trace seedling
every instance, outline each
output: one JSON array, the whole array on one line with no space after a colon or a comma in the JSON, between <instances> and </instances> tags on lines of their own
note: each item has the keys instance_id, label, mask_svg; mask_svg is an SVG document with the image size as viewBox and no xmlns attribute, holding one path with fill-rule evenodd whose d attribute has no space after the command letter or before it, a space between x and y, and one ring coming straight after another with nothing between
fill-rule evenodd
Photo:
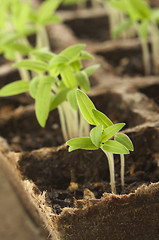
<instances>
[{"instance_id":1,"label":"seedling","mask_svg":"<svg viewBox=\"0 0 159 240\"><path fill-rule=\"evenodd\" d=\"M101 1L104 7L107 11L108 16L109 20L110 36L111 34L112 39L119 38L119 37L124 39L131 38L136 36L136 30L132 27L130 28L131 23L128 20L127 16L124 12L120 11L111 5L109 0L105 0ZM121 32L121 28L122 29L125 28L125 29L126 30Z\"/></svg>"},{"instance_id":2,"label":"seedling","mask_svg":"<svg viewBox=\"0 0 159 240\"><path fill-rule=\"evenodd\" d=\"M84 50L85 44L79 44L67 48L57 55L52 53L47 49L38 49L33 51L31 56L32 60L27 59L19 62L15 64L16 67L37 72L36 75L29 83L24 79L11 83L7 85L0 90L0 97L10 96L22 93L29 91L31 97L35 99L35 110L37 119L40 125L44 127L50 112L51 111L56 108L58 108L62 130L65 141L73 137L82 136L87 136L89 131L89 124L85 120L78 110L76 98L75 93L76 88L79 87L86 92L90 90L89 76L100 66L96 65L83 69L82 62L83 59L90 59L93 57Z\"/></svg>"},{"instance_id":3,"label":"seedling","mask_svg":"<svg viewBox=\"0 0 159 240\"><path fill-rule=\"evenodd\" d=\"M0 53L4 54L5 58L10 59L8 60L18 61L22 60L24 56L28 56L28 55L33 48L28 40L28 36L35 34L36 36L36 47L49 47L48 39L46 31L45 26L53 23L61 21L61 20L58 16L54 14L55 11L62 1L63 0L53 0L55 1L48 0L44 2L37 8L32 8L30 0L25 1L19 0L5 0L7 1L0 0L0 7L1 11L0 18ZM20 74L22 79L30 80L29 72L24 69L19 69Z\"/></svg>"},{"instance_id":4,"label":"seedling","mask_svg":"<svg viewBox=\"0 0 159 240\"><path fill-rule=\"evenodd\" d=\"M132 28L136 30L136 34L138 35L141 40L141 43L143 55L143 60L144 64L145 74L149 75L151 70L150 63L150 56L148 44L148 37L149 35L152 41L152 52L154 68L154 73L158 74L158 68L159 62L158 58L159 52L159 31L157 25L159 21L159 9L151 9L147 1L143 0L109 0L108 3L111 7L125 14L126 18L118 25L116 29L113 33L113 37L115 38L117 37L127 30Z\"/></svg>"},{"instance_id":5,"label":"seedling","mask_svg":"<svg viewBox=\"0 0 159 240\"><path fill-rule=\"evenodd\" d=\"M90 132L90 136L77 138L73 138L65 143L69 146L69 152L78 149L95 150L100 148L104 152L108 159L110 175L110 180L112 193L116 193L115 181L114 158L113 154L121 154L121 183L124 188L124 154L129 154L129 151L133 151L133 145L131 141L128 136L123 133L117 133L126 125L123 123L113 124L111 120L104 114L96 109L93 103L85 93L83 93L80 89L76 90L76 95L79 108L84 117L88 123L95 126Z\"/></svg>"}]
</instances>

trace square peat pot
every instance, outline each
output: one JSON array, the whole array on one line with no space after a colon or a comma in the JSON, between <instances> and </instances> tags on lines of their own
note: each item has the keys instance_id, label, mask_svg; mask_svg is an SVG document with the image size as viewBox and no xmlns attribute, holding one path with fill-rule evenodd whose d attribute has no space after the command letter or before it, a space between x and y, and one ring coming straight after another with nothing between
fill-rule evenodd
<instances>
[{"instance_id":1,"label":"square peat pot","mask_svg":"<svg viewBox=\"0 0 159 240\"><path fill-rule=\"evenodd\" d=\"M1 139L0 165L7 172L21 199L25 207L30 214L46 233L49 238L53 240L102 240L133 239L138 240L159 239L159 175L158 164L159 154L158 150L159 142L159 128L156 126L145 126L130 128L126 132L134 142L135 152L126 156L125 165L125 187L124 192L121 188L120 183L120 161L117 154L115 160L116 180L117 194L110 194L109 173L107 160L101 150L92 151L78 150L69 153L66 145L52 148L43 148L28 152L16 153L10 151L5 141Z\"/></svg>"}]
</instances>

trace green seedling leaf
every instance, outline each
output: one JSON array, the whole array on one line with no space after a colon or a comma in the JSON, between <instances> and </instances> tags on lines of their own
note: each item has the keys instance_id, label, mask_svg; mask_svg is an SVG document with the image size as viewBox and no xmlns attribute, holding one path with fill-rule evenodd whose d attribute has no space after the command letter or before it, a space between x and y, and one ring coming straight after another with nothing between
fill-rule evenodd
<instances>
[{"instance_id":1,"label":"green seedling leaf","mask_svg":"<svg viewBox=\"0 0 159 240\"><path fill-rule=\"evenodd\" d=\"M83 50L82 52L81 50L80 57L81 60L88 59L94 59L94 58L91 54L86 51Z\"/></svg>"},{"instance_id":2,"label":"green seedling leaf","mask_svg":"<svg viewBox=\"0 0 159 240\"><path fill-rule=\"evenodd\" d=\"M125 0L119 0L121 1L117 0L110 0L108 3L110 6L124 12L127 12L125 4Z\"/></svg>"},{"instance_id":3,"label":"green seedling leaf","mask_svg":"<svg viewBox=\"0 0 159 240\"><path fill-rule=\"evenodd\" d=\"M42 127L44 127L46 123L46 121L48 117L50 109L51 92L51 88L52 82L48 79L49 80L44 80L41 78L39 82L38 87L36 94L35 101L35 110L37 119L39 123Z\"/></svg>"},{"instance_id":4,"label":"green seedling leaf","mask_svg":"<svg viewBox=\"0 0 159 240\"><path fill-rule=\"evenodd\" d=\"M19 62L18 62L15 64L14 65L15 67L19 67L24 68L28 70L32 70L38 72L46 72L48 69L48 65L46 63L39 60L23 60Z\"/></svg>"},{"instance_id":5,"label":"green seedling leaf","mask_svg":"<svg viewBox=\"0 0 159 240\"><path fill-rule=\"evenodd\" d=\"M151 10L152 14L151 19L153 20L151 21L156 21L158 24L159 20L159 8L155 8Z\"/></svg>"},{"instance_id":6,"label":"green seedling leaf","mask_svg":"<svg viewBox=\"0 0 159 240\"><path fill-rule=\"evenodd\" d=\"M133 16L135 20L135 14L138 15L138 20L139 18L142 19L146 19L150 18L151 14L151 10L147 2L143 0L129 0L130 4L130 8L128 9L130 14L132 13L132 18Z\"/></svg>"},{"instance_id":7,"label":"green seedling leaf","mask_svg":"<svg viewBox=\"0 0 159 240\"><path fill-rule=\"evenodd\" d=\"M118 142L113 140L108 140L108 141L104 143L103 147L102 147L104 151L109 152L116 154L129 154L129 152L127 148L125 146Z\"/></svg>"},{"instance_id":8,"label":"green seedling leaf","mask_svg":"<svg viewBox=\"0 0 159 240\"><path fill-rule=\"evenodd\" d=\"M50 62L50 64L49 68L51 69L56 66L62 64L64 64L68 62L68 58L64 56L58 55L54 55Z\"/></svg>"},{"instance_id":9,"label":"green seedling leaf","mask_svg":"<svg viewBox=\"0 0 159 240\"><path fill-rule=\"evenodd\" d=\"M78 60L71 62L70 65L72 69L76 72L81 71L79 70L83 67L80 61L81 60Z\"/></svg>"},{"instance_id":10,"label":"green seedling leaf","mask_svg":"<svg viewBox=\"0 0 159 240\"><path fill-rule=\"evenodd\" d=\"M30 94L35 100L37 92L39 83L41 79L41 76L38 76L36 77L31 81L29 90L30 92ZM49 76L44 76L42 77L43 81L51 82L51 84L56 82L57 80L56 78Z\"/></svg>"},{"instance_id":11,"label":"green seedling leaf","mask_svg":"<svg viewBox=\"0 0 159 240\"><path fill-rule=\"evenodd\" d=\"M102 140L101 138L102 143L106 142L108 139L112 137L125 126L125 123L117 123L119 124L115 124L108 127L104 129L104 130L102 134Z\"/></svg>"},{"instance_id":12,"label":"green seedling leaf","mask_svg":"<svg viewBox=\"0 0 159 240\"><path fill-rule=\"evenodd\" d=\"M113 40L114 39L121 35L121 34L127 30L133 25L133 21L129 19L128 19L124 21L118 25L112 35Z\"/></svg>"},{"instance_id":13,"label":"green seedling leaf","mask_svg":"<svg viewBox=\"0 0 159 240\"><path fill-rule=\"evenodd\" d=\"M62 81L64 82L65 86L69 88L73 88L76 87L77 84L76 81L75 77L73 73L68 65L64 65L61 67L61 71L60 74L61 72Z\"/></svg>"},{"instance_id":14,"label":"green seedling leaf","mask_svg":"<svg viewBox=\"0 0 159 240\"><path fill-rule=\"evenodd\" d=\"M66 88L64 83L61 81L60 81L58 86L59 86L60 91L61 90L65 88Z\"/></svg>"},{"instance_id":15,"label":"green seedling leaf","mask_svg":"<svg viewBox=\"0 0 159 240\"><path fill-rule=\"evenodd\" d=\"M101 125L98 126L93 128L90 133L90 137L92 142L95 146L99 148L101 143L101 139L103 128L103 126Z\"/></svg>"},{"instance_id":16,"label":"green seedling leaf","mask_svg":"<svg viewBox=\"0 0 159 240\"><path fill-rule=\"evenodd\" d=\"M8 84L2 88L0 90L0 97L4 97L11 96L23 93L29 90L29 84L31 84L27 81L23 80L18 80L20 81L16 81Z\"/></svg>"},{"instance_id":17,"label":"green seedling leaf","mask_svg":"<svg viewBox=\"0 0 159 240\"><path fill-rule=\"evenodd\" d=\"M66 142L67 145L71 147L69 147L69 152L77 149L81 149L92 150L98 149L99 148L94 145L89 137L81 137L79 138L74 138Z\"/></svg>"},{"instance_id":18,"label":"green seedling leaf","mask_svg":"<svg viewBox=\"0 0 159 240\"><path fill-rule=\"evenodd\" d=\"M76 44L78 45L74 45L67 48L60 53L60 55L66 57L68 60L69 58L69 63L73 61L79 56L81 52L85 47L85 45L83 44Z\"/></svg>"},{"instance_id":19,"label":"green seedling leaf","mask_svg":"<svg viewBox=\"0 0 159 240\"><path fill-rule=\"evenodd\" d=\"M13 50L16 51L17 51L23 54L28 54L32 49L32 47L31 46L20 43L15 42L10 44L9 45L8 47Z\"/></svg>"},{"instance_id":20,"label":"green seedling leaf","mask_svg":"<svg viewBox=\"0 0 159 240\"><path fill-rule=\"evenodd\" d=\"M44 24L48 21L46 20L51 17L56 9L57 9L62 1L63 0L57 0L51 1L53 0L48 0L43 2L38 10L38 22L42 24Z\"/></svg>"},{"instance_id":21,"label":"green seedling leaf","mask_svg":"<svg viewBox=\"0 0 159 240\"><path fill-rule=\"evenodd\" d=\"M0 44L3 45L11 43L16 40L19 39L20 36L19 33L18 33L14 30L8 31L10 30L3 30L5 31L1 31L0 34Z\"/></svg>"},{"instance_id":22,"label":"green seedling leaf","mask_svg":"<svg viewBox=\"0 0 159 240\"><path fill-rule=\"evenodd\" d=\"M146 19L145 21L143 21L139 24L138 25L138 32L141 38L145 39L146 40L148 36L148 31L149 23Z\"/></svg>"},{"instance_id":23,"label":"green seedling leaf","mask_svg":"<svg viewBox=\"0 0 159 240\"><path fill-rule=\"evenodd\" d=\"M70 90L69 88L63 88L65 89L61 89L56 95L52 96L50 104L50 111L56 108L62 103L66 100L67 94Z\"/></svg>"},{"instance_id":24,"label":"green seedling leaf","mask_svg":"<svg viewBox=\"0 0 159 240\"><path fill-rule=\"evenodd\" d=\"M28 27L27 25L23 31L24 32L19 35L22 37L24 37L29 36L35 33L36 31L36 27L31 25L28 25Z\"/></svg>"},{"instance_id":25,"label":"green seedling leaf","mask_svg":"<svg viewBox=\"0 0 159 240\"><path fill-rule=\"evenodd\" d=\"M128 150L133 151L134 151L134 149L132 141L130 139L127 135L123 133L120 133L115 136L115 141L116 141L120 143L125 146Z\"/></svg>"},{"instance_id":26,"label":"green seedling leaf","mask_svg":"<svg viewBox=\"0 0 159 240\"><path fill-rule=\"evenodd\" d=\"M30 6L30 2L28 1L23 2L14 0L14 4L13 1L11 1L12 5L11 3L11 8L12 12L11 15L13 19L14 25L17 31L21 33L23 33L24 30L26 25L29 20Z\"/></svg>"},{"instance_id":27,"label":"green seedling leaf","mask_svg":"<svg viewBox=\"0 0 159 240\"><path fill-rule=\"evenodd\" d=\"M95 109L92 109L92 113L94 117L95 118L97 123L99 123L96 125L103 125L103 128L106 128L112 125L113 125L112 121L104 114L101 112Z\"/></svg>"},{"instance_id":28,"label":"green seedling leaf","mask_svg":"<svg viewBox=\"0 0 159 240\"><path fill-rule=\"evenodd\" d=\"M40 21L40 24L44 25L48 25L56 23L61 23L62 21L62 19L58 16L54 14L53 16L49 16L46 18L42 20L44 21Z\"/></svg>"},{"instance_id":29,"label":"green seedling leaf","mask_svg":"<svg viewBox=\"0 0 159 240\"><path fill-rule=\"evenodd\" d=\"M74 90L70 90L67 94L67 99L71 106L74 110L77 110L77 106L76 93L76 89L72 89Z\"/></svg>"},{"instance_id":30,"label":"green seedling leaf","mask_svg":"<svg viewBox=\"0 0 159 240\"><path fill-rule=\"evenodd\" d=\"M40 79L40 78L38 75L37 77L33 78L31 82L30 83L29 91L31 96L31 97L35 99L38 87Z\"/></svg>"},{"instance_id":31,"label":"green seedling leaf","mask_svg":"<svg viewBox=\"0 0 159 240\"><path fill-rule=\"evenodd\" d=\"M82 91L78 89L76 92L76 95L79 108L83 116L89 124L96 125L96 119L92 113L92 109L95 109L95 107L93 103L86 94L82 92Z\"/></svg>"},{"instance_id":32,"label":"green seedling leaf","mask_svg":"<svg viewBox=\"0 0 159 240\"><path fill-rule=\"evenodd\" d=\"M7 10L7 7L4 3L0 5L2 6L0 8L1 8L0 21L0 29L4 29L6 25Z\"/></svg>"},{"instance_id":33,"label":"green seedling leaf","mask_svg":"<svg viewBox=\"0 0 159 240\"><path fill-rule=\"evenodd\" d=\"M87 69L82 70L87 74L88 77L92 75L100 66L101 65L97 64L92 66L85 68Z\"/></svg>"},{"instance_id":34,"label":"green seedling leaf","mask_svg":"<svg viewBox=\"0 0 159 240\"><path fill-rule=\"evenodd\" d=\"M11 50L13 49L8 48L7 49L4 53L5 58L11 60L15 60L15 51Z\"/></svg>"},{"instance_id":35,"label":"green seedling leaf","mask_svg":"<svg viewBox=\"0 0 159 240\"><path fill-rule=\"evenodd\" d=\"M87 74L83 71L76 73L75 76L77 83L80 87L80 88L86 92L89 92L90 88L90 85L89 80Z\"/></svg>"},{"instance_id":36,"label":"green seedling leaf","mask_svg":"<svg viewBox=\"0 0 159 240\"><path fill-rule=\"evenodd\" d=\"M54 56L54 54L47 49L49 48L42 48L38 49L31 51L31 54L37 58L38 60L45 61L50 61Z\"/></svg>"}]
</instances>

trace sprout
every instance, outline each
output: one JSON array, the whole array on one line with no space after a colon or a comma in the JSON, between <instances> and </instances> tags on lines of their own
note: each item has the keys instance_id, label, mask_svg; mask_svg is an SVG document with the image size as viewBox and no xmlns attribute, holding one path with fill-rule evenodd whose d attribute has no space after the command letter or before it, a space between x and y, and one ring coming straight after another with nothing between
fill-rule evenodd
<instances>
[{"instance_id":1,"label":"sprout","mask_svg":"<svg viewBox=\"0 0 159 240\"><path fill-rule=\"evenodd\" d=\"M128 31L129 30L133 29L134 34L133 35L133 36L138 35L141 41L141 45L143 54L143 58L145 74L149 75L151 71L150 62L150 56L148 42L148 37L150 36L152 47L152 55L154 67L154 73L157 74L158 72L158 63L159 47L158 49L159 41L159 32L158 28L159 16L159 9L157 8L151 9L147 1L143 0L109 0L108 2L108 6L112 9L117 12L118 15L123 15L122 20L121 19L115 28L113 24L113 28L112 37L115 38Z\"/></svg>"},{"instance_id":2,"label":"sprout","mask_svg":"<svg viewBox=\"0 0 159 240\"><path fill-rule=\"evenodd\" d=\"M28 37L35 34L36 38L36 47L46 47L50 48L47 34L45 28L45 26L49 24L54 23L61 21L61 20L55 13L56 10L60 4L61 4L62 0L47 0L42 3L39 7L33 8L30 0L25 1L19 0L5 0L7 1L0 0L0 7L1 11L0 22L0 53L4 55L7 59L15 61L21 61L25 55L27 58L29 54L33 49L33 47L28 40ZM28 71L24 69L18 68L21 78L30 81L30 75Z\"/></svg>"},{"instance_id":3,"label":"sprout","mask_svg":"<svg viewBox=\"0 0 159 240\"><path fill-rule=\"evenodd\" d=\"M29 91L31 97L35 99L35 111L37 119L39 123L42 127L45 127L49 114L53 109L58 108L62 130L63 136L65 141L73 137L83 136L87 136L89 132L89 125L82 116L79 112L77 104L75 91L79 86L83 91L88 92L90 88L89 77L100 65L94 65L84 69L82 63L82 59L92 59L92 56L84 50L85 46L84 44L78 44L67 48L57 55L52 53L48 49L44 48L36 49L32 51L31 60L27 59L17 62L14 66L16 67L34 71L37 74L29 82L24 79L11 83L3 87L0 91L0 97L15 95Z\"/></svg>"},{"instance_id":4,"label":"sprout","mask_svg":"<svg viewBox=\"0 0 159 240\"><path fill-rule=\"evenodd\" d=\"M100 149L104 152L107 157L109 165L110 177L110 181L112 193L116 193L115 181L114 158L113 154L121 154L121 183L124 188L124 154L129 154L129 151L133 151L133 145L131 141L128 136L122 133L118 133L125 125L125 123L121 123L113 124L111 120L104 114L96 109L93 103L85 93L78 89L76 92L77 101L81 112L88 123L95 126L90 132L90 136L84 137L74 138L66 142L69 147L70 152L77 149L94 150Z\"/></svg>"}]
</instances>

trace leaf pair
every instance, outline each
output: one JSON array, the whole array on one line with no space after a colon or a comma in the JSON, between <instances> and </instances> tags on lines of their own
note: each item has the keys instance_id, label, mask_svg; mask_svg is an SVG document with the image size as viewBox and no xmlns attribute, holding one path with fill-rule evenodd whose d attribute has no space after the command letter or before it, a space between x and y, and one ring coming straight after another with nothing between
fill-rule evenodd
<instances>
[{"instance_id":1,"label":"leaf pair","mask_svg":"<svg viewBox=\"0 0 159 240\"><path fill-rule=\"evenodd\" d=\"M78 89L76 93L78 105L81 112L84 117L89 124L94 125L103 125L105 127L109 126L113 124L109 118L101 112L96 109L93 103L86 94L79 90Z\"/></svg>"},{"instance_id":2,"label":"leaf pair","mask_svg":"<svg viewBox=\"0 0 159 240\"><path fill-rule=\"evenodd\" d=\"M112 7L115 8L122 12L127 14L128 16L128 18L124 20L118 25L113 33L113 36L111 37L115 38L122 34L122 33L126 31L132 26L135 24L137 24L137 31L141 38L146 39L147 39L149 29L149 25L154 15L153 16L153 12L146 1L144 0L111 0L107 3Z\"/></svg>"},{"instance_id":3,"label":"leaf pair","mask_svg":"<svg viewBox=\"0 0 159 240\"><path fill-rule=\"evenodd\" d=\"M99 141L101 135L102 135L100 130L99 127L99 125L95 131L96 133L97 134L93 136L94 132L91 131L95 129L91 129L90 137L88 137L74 138L66 142L67 145L69 145L69 152L70 152L77 149L94 150L101 148L105 151L108 152L115 154L129 154L129 150L133 151L133 146L131 141L128 136L122 133L119 133L115 139L116 140L107 140L103 143L100 142L102 141Z\"/></svg>"},{"instance_id":4,"label":"leaf pair","mask_svg":"<svg viewBox=\"0 0 159 240\"><path fill-rule=\"evenodd\" d=\"M43 25L47 25L56 22L61 22L61 18L54 14L56 13L54 13L59 6L61 4L62 0L53 0L55 1L49 0L47 0L43 2L38 9L32 9L31 16L31 20L38 24Z\"/></svg>"},{"instance_id":5,"label":"leaf pair","mask_svg":"<svg viewBox=\"0 0 159 240\"><path fill-rule=\"evenodd\" d=\"M128 14L133 21L141 20L142 19L146 19L150 18L151 14L151 10L148 4L145 0L109 0L108 3L111 6L123 12Z\"/></svg>"},{"instance_id":6,"label":"leaf pair","mask_svg":"<svg viewBox=\"0 0 159 240\"><path fill-rule=\"evenodd\" d=\"M125 125L125 123L123 123L113 124L109 118L105 115L96 109L94 105L87 95L82 92L83 91L77 90L76 93L77 100L80 110L84 117L88 122L89 123L96 126L92 129L90 133L90 137L80 138L75 138L68 141L67 140L67 144L71 147L69 147L69 151L72 151L78 149L83 149L92 150L96 149L101 148L105 151L118 154L128 154L129 150L133 151L133 146L131 141L127 135L123 134L117 134ZM116 139L112 140L108 140L113 137Z\"/></svg>"}]
</instances>

